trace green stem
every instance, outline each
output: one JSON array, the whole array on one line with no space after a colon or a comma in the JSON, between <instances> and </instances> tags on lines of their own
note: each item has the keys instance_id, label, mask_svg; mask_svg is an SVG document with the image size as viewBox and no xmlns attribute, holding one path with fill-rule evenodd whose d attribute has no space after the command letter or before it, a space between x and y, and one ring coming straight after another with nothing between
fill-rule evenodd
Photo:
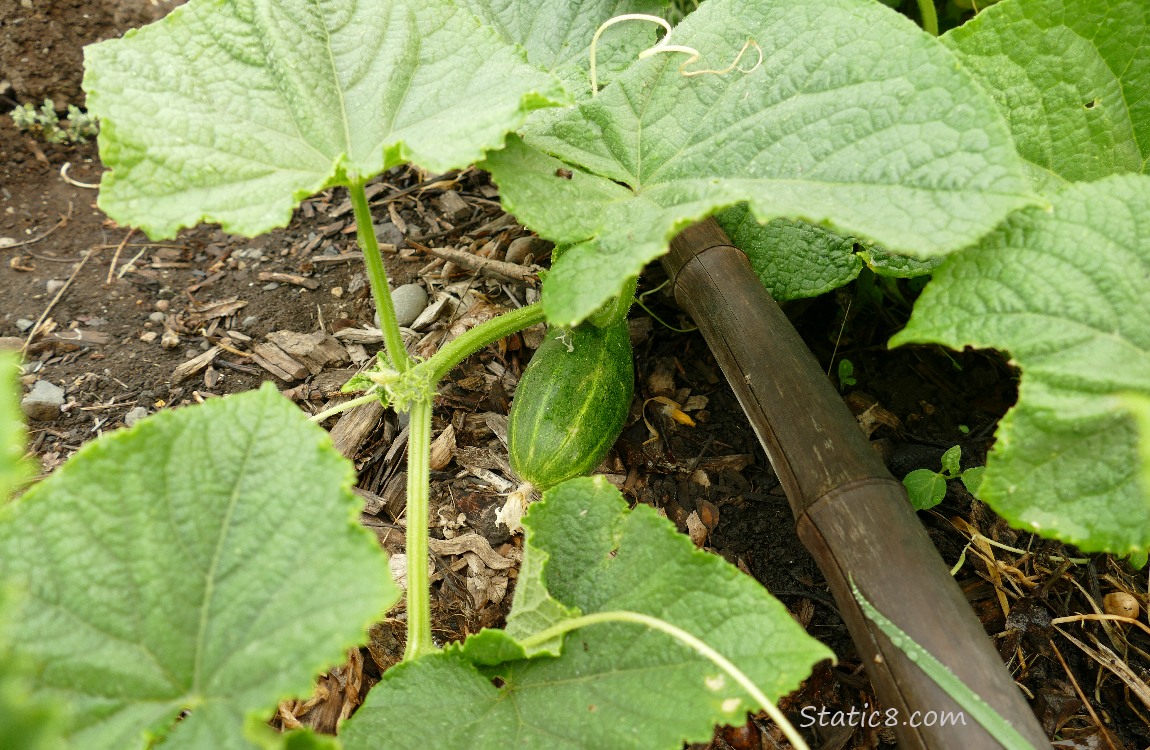
<instances>
[{"instance_id":1,"label":"green stem","mask_svg":"<svg viewBox=\"0 0 1150 750\"><path fill-rule=\"evenodd\" d=\"M411 660L436 650L431 635L429 559L429 475L432 403L433 395L428 394L412 402L410 411L407 466L406 552L407 572L407 641L404 660Z\"/></svg>"},{"instance_id":2,"label":"green stem","mask_svg":"<svg viewBox=\"0 0 1150 750\"><path fill-rule=\"evenodd\" d=\"M923 28L927 33L937 37L939 32L937 13L933 0L917 0Z\"/></svg>"},{"instance_id":3,"label":"green stem","mask_svg":"<svg viewBox=\"0 0 1150 750\"><path fill-rule=\"evenodd\" d=\"M600 328L607 328L621 322L626 318L634 299L639 277L634 277L625 283L623 288L617 296L597 311L591 315L590 319L593 324Z\"/></svg>"},{"instance_id":4,"label":"green stem","mask_svg":"<svg viewBox=\"0 0 1150 750\"><path fill-rule=\"evenodd\" d=\"M381 394L377 392L373 392L355 398L315 414L309 418L311 422L321 423L331 417L365 404L380 400Z\"/></svg>"},{"instance_id":5,"label":"green stem","mask_svg":"<svg viewBox=\"0 0 1150 750\"><path fill-rule=\"evenodd\" d=\"M542 304L538 302L498 316L468 330L445 345L422 365L429 370L432 387L437 384L457 365L473 353L502 338L531 326L544 320Z\"/></svg>"},{"instance_id":6,"label":"green stem","mask_svg":"<svg viewBox=\"0 0 1150 750\"><path fill-rule=\"evenodd\" d=\"M380 321L380 325L389 359L395 370L402 372L411 367L412 361L406 351L397 321L389 287L389 283L376 236L368 202L362 181L353 180L349 186L349 191L357 227L357 236L364 255L367 273Z\"/></svg>"},{"instance_id":7,"label":"green stem","mask_svg":"<svg viewBox=\"0 0 1150 750\"><path fill-rule=\"evenodd\" d=\"M774 704L748 676L716 650L690 633L658 618L640 613L627 611L609 611L585 615L561 622L520 641L524 649L528 651L566 633L584 626L612 622L626 622L640 624L671 636L713 663L738 683L767 713L797 750L810 750L803 738Z\"/></svg>"}]
</instances>

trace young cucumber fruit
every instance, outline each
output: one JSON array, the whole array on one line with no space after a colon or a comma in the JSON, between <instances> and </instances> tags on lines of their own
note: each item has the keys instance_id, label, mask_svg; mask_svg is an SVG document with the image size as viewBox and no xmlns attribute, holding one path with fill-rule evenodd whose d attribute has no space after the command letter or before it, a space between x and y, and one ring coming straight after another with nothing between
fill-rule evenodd
<instances>
[{"instance_id":1,"label":"young cucumber fruit","mask_svg":"<svg viewBox=\"0 0 1150 750\"><path fill-rule=\"evenodd\" d=\"M590 473L603 459L623 429L633 395L634 383L632 352L627 321L601 328L586 322L574 328L551 328L525 370L518 386L509 418L508 439L511 466L521 479L538 489L545 490L565 480Z\"/></svg>"}]
</instances>

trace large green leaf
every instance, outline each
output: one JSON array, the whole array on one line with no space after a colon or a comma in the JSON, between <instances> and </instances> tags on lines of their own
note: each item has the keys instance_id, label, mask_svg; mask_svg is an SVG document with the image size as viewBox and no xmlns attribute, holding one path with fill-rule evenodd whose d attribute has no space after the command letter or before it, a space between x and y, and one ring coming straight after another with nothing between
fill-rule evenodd
<instances>
[{"instance_id":1,"label":"large green leaf","mask_svg":"<svg viewBox=\"0 0 1150 750\"><path fill-rule=\"evenodd\" d=\"M68 463L0 513L0 579L19 583L25 591L12 633L20 654L40 664L37 688L42 695L65 699L72 710L70 736L77 748L150 748L149 738L169 734L163 748L251 748L240 733L246 716L258 711L266 718L282 697L310 692L312 675L344 657L345 649L363 639L367 626L398 598L385 559L374 538L357 523L357 501L348 489L354 477L351 465L335 451L326 435L269 385L261 390L158 415L129 430L112 432L83 447Z\"/></svg>"},{"instance_id":2,"label":"large green leaf","mask_svg":"<svg viewBox=\"0 0 1150 750\"><path fill-rule=\"evenodd\" d=\"M779 218L760 225L745 203L718 213L716 219L733 243L747 255L756 274L777 301L818 296L848 283L858 275L863 266L863 260L855 251L855 240L809 224Z\"/></svg>"},{"instance_id":3,"label":"large green leaf","mask_svg":"<svg viewBox=\"0 0 1150 750\"><path fill-rule=\"evenodd\" d=\"M103 177L100 205L113 219L142 227L152 237L164 237L202 221L220 222L226 230L251 235L286 224L297 201L327 186L369 177L395 164L410 160L435 171L464 166L502 144L505 133L521 125L530 110L562 101L565 96L554 78L527 64L519 51L450 0L325 0L193 0L159 22L86 49L88 105L101 118L101 157L111 171Z\"/></svg>"},{"instance_id":4,"label":"large green leaf","mask_svg":"<svg viewBox=\"0 0 1150 750\"><path fill-rule=\"evenodd\" d=\"M1150 177L1126 175L1072 186L1052 198L1053 210L1029 209L1013 216L978 245L946 260L918 302L908 326L890 344L931 341L955 348L969 346L1007 350L1023 372L1018 405L1002 420L979 495L1002 515L1025 529L1071 542L1086 550L1107 550L1121 554L1150 549L1150 495L1139 486L1140 465L1135 424L1114 397L1126 392L1150 396Z\"/></svg>"},{"instance_id":5,"label":"large green leaf","mask_svg":"<svg viewBox=\"0 0 1150 750\"><path fill-rule=\"evenodd\" d=\"M502 631L486 631L447 651L390 670L341 734L348 750L382 747L417 747L433 736L437 748L679 748L684 741L706 741L716 722L739 722L753 704L740 688L713 664L666 635L634 624L611 623L588 626L567 634L561 657L514 658L517 643ZM698 550L646 505L629 512L625 500L602 477L574 479L550 490L524 519L527 535L525 568L536 572L519 582L512 614L548 599L586 614L625 610L659 617L704 640L745 671L773 700L795 688L816 661L832 657L828 649L806 635L782 606L753 581L721 559ZM500 649L513 660L490 666ZM521 640L529 637L520 619L516 634ZM543 616L534 620L541 628L552 620Z\"/></svg>"},{"instance_id":6,"label":"large green leaf","mask_svg":"<svg viewBox=\"0 0 1150 750\"><path fill-rule=\"evenodd\" d=\"M31 697L29 687L32 671L27 659L17 656L13 649L10 623L14 593L0 578L0 736L5 750L48 750L61 746L60 723L57 709L49 702ZM25 448L24 430L18 405L18 388L16 380L18 358L14 353L0 351L0 507L7 503L11 493L24 480L26 465L22 459Z\"/></svg>"},{"instance_id":7,"label":"large green leaf","mask_svg":"<svg viewBox=\"0 0 1150 750\"><path fill-rule=\"evenodd\" d=\"M33 670L29 661L16 655L12 646L9 620L12 609L13 591L0 586L0 737L3 741L3 750L56 750L64 746L59 708L41 697L32 697L30 688Z\"/></svg>"},{"instance_id":8,"label":"large green leaf","mask_svg":"<svg viewBox=\"0 0 1150 750\"><path fill-rule=\"evenodd\" d=\"M624 14L658 14L667 4L667 0L572 0L560 3L542 3L519 0L459 0L460 5L469 9L485 23L497 30L504 40L523 46L530 63L559 77L581 98L589 94L589 45L598 27L610 18ZM597 45L597 67L603 83L628 64L644 49L655 43L655 27L649 24L617 23L605 29Z\"/></svg>"},{"instance_id":9,"label":"large green leaf","mask_svg":"<svg viewBox=\"0 0 1150 750\"><path fill-rule=\"evenodd\" d=\"M757 219L794 218L880 243L892 252L923 256L947 253L974 241L1012 210L1031 202L1023 164L992 101L941 45L898 14L870 0L709 0L673 30L671 42L699 49L702 58L687 71L728 67L750 38L763 50L763 63L750 47L740 61L741 71L686 77L679 72L685 55L665 52L635 63L590 101L525 132L525 139L489 156L486 164L499 183L505 204L524 222L551 240L575 245L558 260L545 281L543 298L550 321L569 324L582 319L613 295L650 260L665 252L670 238L684 226L723 207L747 200Z\"/></svg>"},{"instance_id":10,"label":"large green leaf","mask_svg":"<svg viewBox=\"0 0 1150 750\"><path fill-rule=\"evenodd\" d=\"M18 399L18 387L16 377L18 370L18 357L12 353L0 351L0 507L6 502L11 494L26 477L28 467L23 458L25 450L25 434Z\"/></svg>"},{"instance_id":11,"label":"large green leaf","mask_svg":"<svg viewBox=\"0 0 1150 750\"><path fill-rule=\"evenodd\" d=\"M1037 186L1053 190L1066 181L1089 181L1122 172L1145 172L1150 155L1150 6L1143 0L1011 0L987 9L970 22L947 33L942 39L998 103L1011 129L1021 155L1029 162Z\"/></svg>"}]
</instances>

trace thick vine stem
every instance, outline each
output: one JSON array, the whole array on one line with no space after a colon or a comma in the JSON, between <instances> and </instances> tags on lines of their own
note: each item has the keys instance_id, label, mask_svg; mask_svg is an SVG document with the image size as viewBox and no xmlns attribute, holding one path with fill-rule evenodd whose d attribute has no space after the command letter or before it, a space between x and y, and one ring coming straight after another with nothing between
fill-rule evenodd
<instances>
[{"instance_id":1,"label":"thick vine stem","mask_svg":"<svg viewBox=\"0 0 1150 750\"><path fill-rule=\"evenodd\" d=\"M500 339L543 321L544 313L541 303L537 302L498 316L468 330L445 345L430 358L419 366L430 371L430 382L433 388L456 366L473 353Z\"/></svg>"},{"instance_id":2,"label":"thick vine stem","mask_svg":"<svg viewBox=\"0 0 1150 750\"><path fill-rule=\"evenodd\" d=\"M366 270L380 320L380 325L389 359L394 369L400 372L407 370L412 364L400 333L390 292L388 279L380 251L363 183L359 180L352 180L348 187L357 227L357 237L365 259Z\"/></svg>"},{"instance_id":3,"label":"thick vine stem","mask_svg":"<svg viewBox=\"0 0 1150 750\"><path fill-rule=\"evenodd\" d=\"M407 519L406 552L407 574L407 639L404 660L410 660L437 650L431 637L429 558L429 475L432 407L433 396L428 394L411 402L410 410L407 470Z\"/></svg>"},{"instance_id":4,"label":"thick vine stem","mask_svg":"<svg viewBox=\"0 0 1150 750\"><path fill-rule=\"evenodd\" d=\"M763 708L797 750L810 750L803 738L777 707L747 675L720 653L692 634L662 619L636 612L620 610L594 613L562 621L521 641L522 646L529 650L573 630L590 625L614 622L626 622L640 624L671 636L713 663L734 680Z\"/></svg>"},{"instance_id":5,"label":"thick vine stem","mask_svg":"<svg viewBox=\"0 0 1150 750\"><path fill-rule=\"evenodd\" d=\"M590 316L590 321L599 328L606 328L621 322L627 317L637 289L638 276L628 279L619 295Z\"/></svg>"}]
</instances>

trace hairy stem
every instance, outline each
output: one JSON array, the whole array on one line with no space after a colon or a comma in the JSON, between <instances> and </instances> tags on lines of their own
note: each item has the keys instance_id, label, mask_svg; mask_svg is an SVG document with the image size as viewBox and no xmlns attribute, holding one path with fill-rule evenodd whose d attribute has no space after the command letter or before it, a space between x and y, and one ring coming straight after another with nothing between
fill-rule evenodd
<instances>
[{"instance_id":1,"label":"hairy stem","mask_svg":"<svg viewBox=\"0 0 1150 750\"><path fill-rule=\"evenodd\" d=\"M376 392L372 392L355 398L343 403L334 406L326 410L316 413L309 418L311 422L321 423L331 417L365 404L380 400L381 394Z\"/></svg>"},{"instance_id":2,"label":"hairy stem","mask_svg":"<svg viewBox=\"0 0 1150 750\"><path fill-rule=\"evenodd\" d=\"M639 277L636 276L625 283L623 288L615 298L591 315L590 320L596 326L602 328L610 327L625 320L635 296Z\"/></svg>"},{"instance_id":3,"label":"hairy stem","mask_svg":"<svg viewBox=\"0 0 1150 750\"><path fill-rule=\"evenodd\" d=\"M560 622L521 641L521 645L528 650L573 630L590 625L612 622L626 622L640 624L671 636L714 664L739 684L767 713L797 750L810 750L803 738L774 704L750 678L724 656L694 635L658 618L632 611L609 611L585 615Z\"/></svg>"},{"instance_id":4,"label":"hairy stem","mask_svg":"<svg viewBox=\"0 0 1150 750\"><path fill-rule=\"evenodd\" d=\"M429 560L429 473L432 405L433 395L426 394L412 402L410 412L407 467L407 523L406 532L407 592L407 639L404 660L411 660L436 650L431 635Z\"/></svg>"},{"instance_id":5,"label":"hairy stem","mask_svg":"<svg viewBox=\"0 0 1150 750\"><path fill-rule=\"evenodd\" d=\"M362 181L355 180L348 186L357 227L357 237L365 259L367 273L380 321L380 325L389 359L394 369L402 373L411 366L412 360L408 355L399 329L390 292L388 279L380 251Z\"/></svg>"},{"instance_id":6,"label":"hairy stem","mask_svg":"<svg viewBox=\"0 0 1150 750\"><path fill-rule=\"evenodd\" d=\"M917 0L923 28L927 33L937 37L939 32L937 13L933 0Z\"/></svg>"},{"instance_id":7,"label":"hairy stem","mask_svg":"<svg viewBox=\"0 0 1150 750\"><path fill-rule=\"evenodd\" d=\"M434 385L440 381L457 365L469 356L493 342L545 320L542 304L537 302L496 317L470 329L445 345L423 364L430 372L430 382Z\"/></svg>"}]
</instances>

